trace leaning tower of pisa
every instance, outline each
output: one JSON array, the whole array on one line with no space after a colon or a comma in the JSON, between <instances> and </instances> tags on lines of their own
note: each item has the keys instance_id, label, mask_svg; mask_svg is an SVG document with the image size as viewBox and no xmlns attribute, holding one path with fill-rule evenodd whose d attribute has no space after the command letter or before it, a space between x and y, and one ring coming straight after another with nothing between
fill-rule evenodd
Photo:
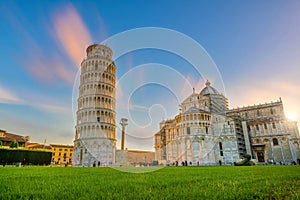
<instances>
[{"instance_id":1,"label":"leaning tower of pisa","mask_svg":"<svg viewBox=\"0 0 300 200\"><path fill-rule=\"evenodd\" d=\"M115 103L116 105L115 97L116 67L112 59L112 50L106 46L97 44L95 44L88 47L86 51L87 54L85 59L81 62L81 68L79 92L76 129L74 144L73 166L78 166L109 165L115 163L116 136L115 133L116 126L115 125Z\"/></svg>"}]
</instances>

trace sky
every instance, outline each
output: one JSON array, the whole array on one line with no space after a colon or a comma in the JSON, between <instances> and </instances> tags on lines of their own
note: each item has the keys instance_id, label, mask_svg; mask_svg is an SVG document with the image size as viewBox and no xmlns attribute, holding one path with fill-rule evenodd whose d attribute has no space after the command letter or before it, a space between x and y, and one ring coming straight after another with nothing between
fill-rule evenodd
<instances>
[{"instance_id":1,"label":"sky","mask_svg":"<svg viewBox=\"0 0 300 200\"><path fill-rule=\"evenodd\" d=\"M31 142L66 144L73 144L75 128L72 107L74 103L73 87L77 87L75 77L85 56L85 48L94 43L100 43L113 36L128 30L146 27L158 27L174 30L191 38L201 45L215 64L223 80L225 95L229 98L230 107L239 107L274 101L282 97L286 115L300 122L300 78L300 5L299 1L158 1L33 1L11 1L5 0L0 2L0 53L1 57L0 70L0 129L22 135L29 135ZM119 84L117 88L117 123L123 116L129 119L125 146L131 149L153 150L153 136L159 129L159 122L163 119L172 118L178 113L178 104L192 92L191 87L200 92L206 80L195 70L191 64L179 56L159 49L142 49L127 53L115 60L117 67L117 79ZM124 94L124 86L129 84L126 79L143 81L148 80L147 84L138 85L132 94ZM169 86L150 82L152 78L168 81ZM118 125L117 132L117 146L120 146L120 129ZM187 80L188 87L178 79ZM129 101L123 99L124 95L130 95ZM152 63L164 65L157 68ZM151 72L157 72L154 76Z\"/></svg>"}]
</instances>

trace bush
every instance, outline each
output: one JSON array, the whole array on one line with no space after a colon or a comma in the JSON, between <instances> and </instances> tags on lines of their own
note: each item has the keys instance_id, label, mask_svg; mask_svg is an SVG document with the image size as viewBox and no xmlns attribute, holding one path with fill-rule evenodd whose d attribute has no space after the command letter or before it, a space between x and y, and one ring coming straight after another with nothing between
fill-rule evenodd
<instances>
[{"instance_id":1,"label":"bush","mask_svg":"<svg viewBox=\"0 0 300 200\"><path fill-rule=\"evenodd\" d=\"M30 165L28 164L37 165L48 165L51 163L52 153L53 152L39 151L30 150L16 149L0 149L0 163L3 164L12 164L20 162L22 162L23 165Z\"/></svg>"},{"instance_id":2,"label":"bush","mask_svg":"<svg viewBox=\"0 0 300 200\"><path fill-rule=\"evenodd\" d=\"M2 142L0 139L0 147L1 147L3 143Z\"/></svg>"}]
</instances>

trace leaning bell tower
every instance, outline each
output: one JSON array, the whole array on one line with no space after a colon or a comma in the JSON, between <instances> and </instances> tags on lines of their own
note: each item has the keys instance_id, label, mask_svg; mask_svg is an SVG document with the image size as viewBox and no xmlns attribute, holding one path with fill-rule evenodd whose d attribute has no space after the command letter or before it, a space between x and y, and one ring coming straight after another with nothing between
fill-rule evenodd
<instances>
[{"instance_id":1,"label":"leaning bell tower","mask_svg":"<svg viewBox=\"0 0 300 200\"><path fill-rule=\"evenodd\" d=\"M115 109L116 102L115 97L116 90L115 86L116 80L116 68L115 64L112 60L112 51L108 46L97 44L93 44L86 49L86 58L82 61L80 70L80 80L77 115L75 140L74 141L74 150L73 165L75 166L112 165L115 161L116 139L116 131L115 118L116 114Z\"/></svg>"}]
</instances>

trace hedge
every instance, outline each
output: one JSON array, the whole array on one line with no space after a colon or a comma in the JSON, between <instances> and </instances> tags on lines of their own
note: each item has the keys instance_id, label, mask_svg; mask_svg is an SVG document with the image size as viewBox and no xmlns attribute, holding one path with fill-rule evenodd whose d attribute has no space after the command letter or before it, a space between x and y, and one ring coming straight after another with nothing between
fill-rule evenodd
<instances>
[{"instance_id":1,"label":"hedge","mask_svg":"<svg viewBox=\"0 0 300 200\"><path fill-rule=\"evenodd\" d=\"M3 164L14 164L20 162L24 165L48 165L51 163L52 153L53 152L39 151L33 150L13 149L0 149L0 163Z\"/></svg>"}]
</instances>

